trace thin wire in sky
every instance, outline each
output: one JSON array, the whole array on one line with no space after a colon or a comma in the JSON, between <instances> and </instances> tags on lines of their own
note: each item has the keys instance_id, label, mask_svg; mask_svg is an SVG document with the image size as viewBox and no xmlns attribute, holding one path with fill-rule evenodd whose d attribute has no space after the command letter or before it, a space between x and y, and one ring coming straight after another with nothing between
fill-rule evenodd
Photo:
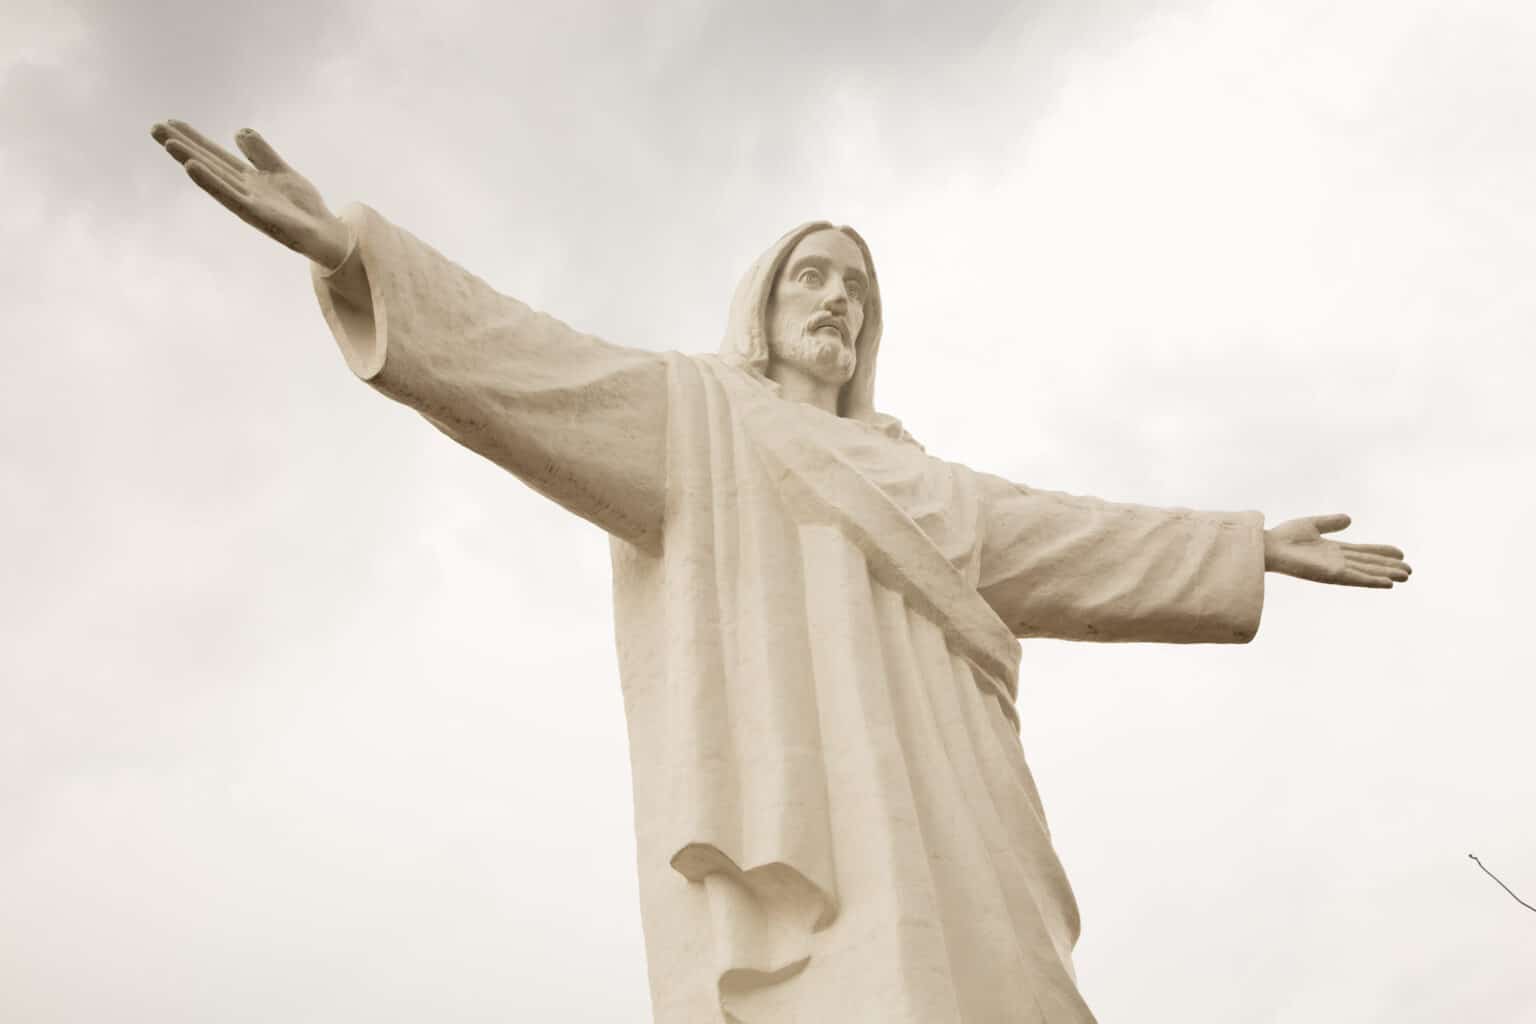
<instances>
[{"instance_id":1,"label":"thin wire in sky","mask_svg":"<svg viewBox=\"0 0 1536 1024\"><path fill-rule=\"evenodd\" d=\"M1523 906L1536 913L1536 908L1527 903L1522 899L1487 868L1482 863L1475 854L1467 854L1477 865L1506 891L1513 898Z\"/></svg>"}]
</instances>

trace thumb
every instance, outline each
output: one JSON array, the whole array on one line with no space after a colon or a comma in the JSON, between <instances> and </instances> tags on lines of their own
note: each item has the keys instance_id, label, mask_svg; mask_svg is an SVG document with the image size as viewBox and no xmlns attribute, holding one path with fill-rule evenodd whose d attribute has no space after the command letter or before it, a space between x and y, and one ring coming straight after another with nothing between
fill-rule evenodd
<instances>
[{"instance_id":1,"label":"thumb","mask_svg":"<svg viewBox=\"0 0 1536 1024\"><path fill-rule=\"evenodd\" d=\"M1351 524L1351 518L1346 514L1338 513L1334 514L1313 517L1312 522L1319 533L1329 533L1343 530Z\"/></svg>"},{"instance_id":2,"label":"thumb","mask_svg":"<svg viewBox=\"0 0 1536 1024\"><path fill-rule=\"evenodd\" d=\"M291 169L265 139L253 129L247 128L235 134L236 144L256 168L273 172Z\"/></svg>"}]
</instances>

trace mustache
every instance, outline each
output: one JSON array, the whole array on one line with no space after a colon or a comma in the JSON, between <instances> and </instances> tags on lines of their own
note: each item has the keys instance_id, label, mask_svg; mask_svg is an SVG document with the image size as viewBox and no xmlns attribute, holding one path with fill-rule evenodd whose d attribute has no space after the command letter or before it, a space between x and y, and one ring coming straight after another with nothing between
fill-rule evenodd
<instances>
[{"instance_id":1,"label":"mustache","mask_svg":"<svg viewBox=\"0 0 1536 1024\"><path fill-rule=\"evenodd\" d=\"M830 326L837 330L845 342L851 339L848 325L844 319L833 314L822 313L810 320L807 325L807 331L814 332L823 327Z\"/></svg>"}]
</instances>

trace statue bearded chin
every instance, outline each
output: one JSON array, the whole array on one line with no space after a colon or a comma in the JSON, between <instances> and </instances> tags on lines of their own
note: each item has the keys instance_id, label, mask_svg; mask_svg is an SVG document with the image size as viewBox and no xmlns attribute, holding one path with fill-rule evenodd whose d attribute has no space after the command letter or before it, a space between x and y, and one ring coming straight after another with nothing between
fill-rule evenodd
<instances>
[{"instance_id":1,"label":"statue bearded chin","mask_svg":"<svg viewBox=\"0 0 1536 1024\"><path fill-rule=\"evenodd\" d=\"M857 356L851 340L846 338L846 325L817 323L824 318L814 318L808 323L791 325L776 323L769 341L769 348L772 361L786 365L824 384L840 387L850 381L856 368Z\"/></svg>"}]
</instances>

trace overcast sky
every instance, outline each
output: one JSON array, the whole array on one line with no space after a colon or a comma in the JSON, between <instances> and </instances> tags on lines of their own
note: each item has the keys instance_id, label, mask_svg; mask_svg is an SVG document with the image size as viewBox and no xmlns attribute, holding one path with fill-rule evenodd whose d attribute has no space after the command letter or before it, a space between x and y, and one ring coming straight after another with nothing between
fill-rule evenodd
<instances>
[{"instance_id":1,"label":"overcast sky","mask_svg":"<svg viewBox=\"0 0 1536 1024\"><path fill-rule=\"evenodd\" d=\"M1079 981L1102 1021L1245 1024L1536 1022L1536 920L1466 859L1470 851L1536 904L1536 694L1531 667L1536 342L1536 7L1522 0L1243 0L1016 4L623 2L359 4L7 1L0 21L0 809L0 1018L25 1024L648 1021L625 732L613 649L606 539L350 376L318 312L302 259L259 236L201 194L147 135L152 121L178 116L221 138L255 126L334 203L365 201L505 291L611 341L655 349L714 350L737 275L781 231L816 216L854 224L873 246L888 319L877 399L935 454L1039 486L1157 504L1356 517L1347 539L1400 544L1417 570L1411 585L1377 593L1269 577L1263 626L1251 646L1198 648L1025 643L1020 694L1023 739L1084 915Z\"/></svg>"}]
</instances>

